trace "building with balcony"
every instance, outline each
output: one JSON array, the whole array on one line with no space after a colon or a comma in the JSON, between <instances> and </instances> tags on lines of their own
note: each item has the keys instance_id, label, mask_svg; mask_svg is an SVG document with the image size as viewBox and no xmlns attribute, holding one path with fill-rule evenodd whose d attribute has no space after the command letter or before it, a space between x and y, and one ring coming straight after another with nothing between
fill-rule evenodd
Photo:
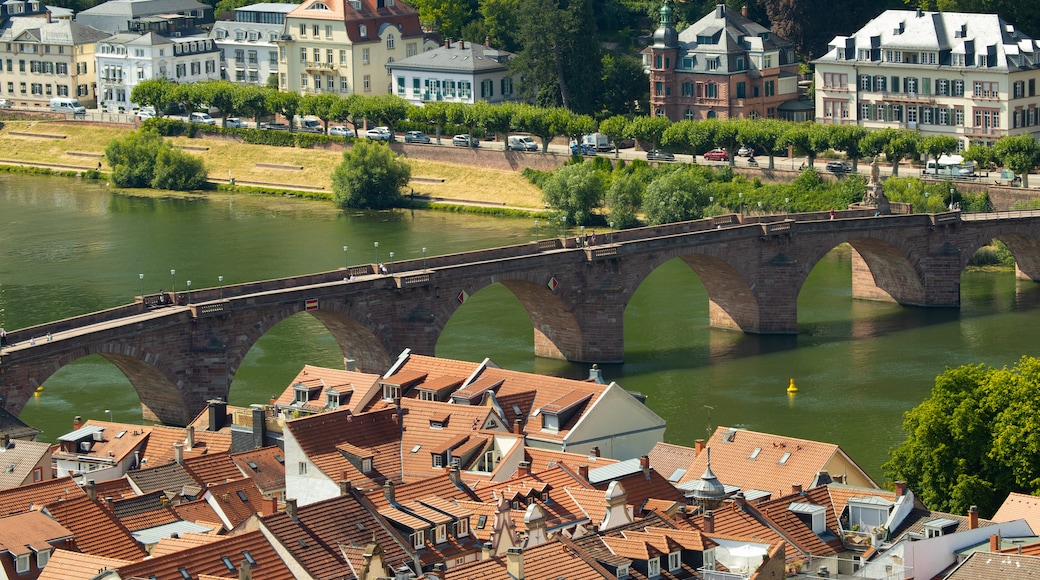
<instances>
[{"instance_id":1,"label":"building with balcony","mask_svg":"<svg viewBox=\"0 0 1040 580\"><path fill-rule=\"evenodd\" d=\"M674 121L716 118L795 118L783 109L798 102L798 66L793 44L747 18L745 13L732 12L723 4L718 4L715 10L681 32L677 32L671 22L672 11L666 0L660 11L662 25L655 31L651 47L643 51L645 65L650 73L650 107L653 115L667 117Z\"/></svg>"},{"instance_id":2,"label":"building with balcony","mask_svg":"<svg viewBox=\"0 0 1040 580\"><path fill-rule=\"evenodd\" d=\"M995 14L887 10L850 36L835 37L826 55L815 61L816 121L831 123L852 123L871 128L891 127L918 130L922 135L939 134L956 137L962 149L974 143L991 145L1004 134L1040 134L1038 80L1040 76L1040 45Z\"/></svg>"},{"instance_id":3,"label":"building with balcony","mask_svg":"<svg viewBox=\"0 0 1040 580\"><path fill-rule=\"evenodd\" d=\"M47 13L30 16L21 16L10 18L0 26L0 96L9 99L15 106L49 108L50 99L56 97L74 97L87 107L92 106L96 98L95 43L109 35L92 27L65 20L52 20Z\"/></svg>"},{"instance_id":4,"label":"building with balcony","mask_svg":"<svg viewBox=\"0 0 1040 580\"><path fill-rule=\"evenodd\" d=\"M163 77L179 83L191 83L220 79L220 50L213 40L202 36L169 38L154 32L139 34L128 32L111 36L97 43L96 63L98 78L98 106L110 112L129 111L137 106L130 99L133 88L142 81Z\"/></svg>"},{"instance_id":5,"label":"building with balcony","mask_svg":"<svg viewBox=\"0 0 1040 580\"><path fill-rule=\"evenodd\" d=\"M400 0L306 0L286 16L285 32L280 43L279 86L281 90L310 94L327 92L344 95L356 92L365 95L389 94L394 89L388 66L396 60L400 60L437 46L437 42L427 37L420 27L418 11Z\"/></svg>"},{"instance_id":6,"label":"building with balcony","mask_svg":"<svg viewBox=\"0 0 1040 580\"><path fill-rule=\"evenodd\" d=\"M247 84L264 86L271 75L279 75L279 47L276 43L280 40L284 28L286 15L299 5L289 3L261 3L235 9L235 21L216 21L209 35L221 50L223 75L225 79L240 84Z\"/></svg>"},{"instance_id":7,"label":"building with balcony","mask_svg":"<svg viewBox=\"0 0 1040 580\"><path fill-rule=\"evenodd\" d=\"M394 80L394 93L418 106L426 102L445 101L471 104L479 100L494 103L516 99L519 95L515 88L519 82L519 75L510 74L506 65L513 54L491 48L488 44L474 44L463 41L454 42L448 41L444 46L422 52L387 65Z\"/></svg>"},{"instance_id":8,"label":"building with balcony","mask_svg":"<svg viewBox=\"0 0 1040 580\"><path fill-rule=\"evenodd\" d=\"M74 21L114 34L133 30L132 22L145 18L159 16L181 16L191 18L194 23L201 25L213 23L213 7L195 0L108 0L108 1L78 13Z\"/></svg>"}]
</instances>

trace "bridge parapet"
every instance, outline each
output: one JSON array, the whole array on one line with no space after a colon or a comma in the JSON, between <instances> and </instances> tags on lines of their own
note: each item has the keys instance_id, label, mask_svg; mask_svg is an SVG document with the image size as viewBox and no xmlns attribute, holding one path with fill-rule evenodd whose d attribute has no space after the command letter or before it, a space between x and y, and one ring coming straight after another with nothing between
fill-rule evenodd
<instances>
[{"instance_id":1,"label":"bridge parapet","mask_svg":"<svg viewBox=\"0 0 1040 580\"><path fill-rule=\"evenodd\" d=\"M395 276L395 283L397 288L401 289L417 287L429 285L433 282L434 272L427 271L418 274L414 274Z\"/></svg>"},{"instance_id":2,"label":"bridge parapet","mask_svg":"<svg viewBox=\"0 0 1040 580\"><path fill-rule=\"evenodd\" d=\"M612 244L608 245L585 247L586 260L592 262L616 258L620 256L621 252L621 244Z\"/></svg>"},{"instance_id":3,"label":"bridge parapet","mask_svg":"<svg viewBox=\"0 0 1040 580\"><path fill-rule=\"evenodd\" d=\"M227 314L231 311L231 306L230 301L224 300L213 302L208 302L200 304L190 304L189 307L191 310L193 318L205 318Z\"/></svg>"},{"instance_id":4,"label":"bridge parapet","mask_svg":"<svg viewBox=\"0 0 1040 580\"><path fill-rule=\"evenodd\" d=\"M764 235L769 236L781 235L790 233L793 225L793 220L787 221L761 224Z\"/></svg>"},{"instance_id":5,"label":"bridge parapet","mask_svg":"<svg viewBox=\"0 0 1040 580\"><path fill-rule=\"evenodd\" d=\"M961 215L959 211L952 211L938 214L934 214L930 216L933 225L942 225L959 222L961 221Z\"/></svg>"}]
</instances>

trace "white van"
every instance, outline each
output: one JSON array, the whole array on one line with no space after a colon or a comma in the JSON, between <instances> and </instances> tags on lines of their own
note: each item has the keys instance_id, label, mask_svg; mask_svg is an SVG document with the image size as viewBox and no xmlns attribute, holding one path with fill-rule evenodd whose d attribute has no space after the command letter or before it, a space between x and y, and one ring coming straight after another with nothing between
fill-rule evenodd
<instances>
[{"instance_id":1,"label":"white van","mask_svg":"<svg viewBox=\"0 0 1040 580\"><path fill-rule=\"evenodd\" d=\"M56 112L71 113L75 115L83 115L86 113L86 109L76 98L57 97L50 100L50 107L52 111Z\"/></svg>"},{"instance_id":2,"label":"white van","mask_svg":"<svg viewBox=\"0 0 1040 580\"><path fill-rule=\"evenodd\" d=\"M613 147L609 139L606 135L599 133L594 133L583 136L582 143L588 148L595 151L610 151Z\"/></svg>"},{"instance_id":3,"label":"white van","mask_svg":"<svg viewBox=\"0 0 1040 580\"><path fill-rule=\"evenodd\" d=\"M510 150L523 151L538 151L538 145L532 137L528 136L510 136L508 142Z\"/></svg>"}]
</instances>

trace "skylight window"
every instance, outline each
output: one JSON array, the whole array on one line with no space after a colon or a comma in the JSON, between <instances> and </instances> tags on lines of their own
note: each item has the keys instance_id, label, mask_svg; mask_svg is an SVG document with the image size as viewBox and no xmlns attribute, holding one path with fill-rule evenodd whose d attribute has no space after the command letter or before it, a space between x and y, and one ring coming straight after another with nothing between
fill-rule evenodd
<instances>
[{"instance_id":1,"label":"skylight window","mask_svg":"<svg viewBox=\"0 0 1040 580\"><path fill-rule=\"evenodd\" d=\"M250 565L250 566L255 567L257 563L256 561L248 551L243 551L242 553L245 559Z\"/></svg>"},{"instance_id":2,"label":"skylight window","mask_svg":"<svg viewBox=\"0 0 1040 580\"><path fill-rule=\"evenodd\" d=\"M785 465L789 458L790 458L791 454L790 452L785 452L780 459L778 463L780 465Z\"/></svg>"},{"instance_id":3,"label":"skylight window","mask_svg":"<svg viewBox=\"0 0 1040 580\"><path fill-rule=\"evenodd\" d=\"M750 460L754 460L757 458L761 451L761 447L756 447L752 452L750 455L748 459Z\"/></svg>"},{"instance_id":4,"label":"skylight window","mask_svg":"<svg viewBox=\"0 0 1040 580\"><path fill-rule=\"evenodd\" d=\"M417 444L411 449L411 453L413 453L413 454L417 452L421 449L422 445L421 444Z\"/></svg>"},{"instance_id":5,"label":"skylight window","mask_svg":"<svg viewBox=\"0 0 1040 580\"><path fill-rule=\"evenodd\" d=\"M236 493L242 502L247 503L248 501L248 497L244 491L240 490L239 489Z\"/></svg>"},{"instance_id":6,"label":"skylight window","mask_svg":"<svg viewBox=\"0 0 1040 580\"><path fill-rule=\"evenodd\" d=\"M221 556L221 560L230 572L237 572L236 568L231 561L227 556Z\"/></svg>"},{"instance_id":7,"label":"skylight window","mask_svg":"<svg viewBox=\"0 0 1040 580\"><path fill-rule=\"evenodd\" d=\"M254 471L259 471L258 465L255 462L251 461L247 461L247 465Z\"/></svg>"},{"instance_id":8,"label":"skylight window","mask_svg":"<svg viewBox=\"0 0 1040 580\"><path fill-rule=\"evenodd\" d=\"M127 433L127 431L125 430L121 430L115 437L115 439L119 439Z\"/></svg>"},{"instance_id":9,"label":"skylight window","mask_svg":"<svg viewBox=\"0 0 1040 580\"><path fill-rule=\"evenodd\" d=\"M185 580L192 580L192 577L190 573L183 567L179 567L178 570L181 576Z\"/></svg>"},{"instance_id":10,"label":"skylight window","mask_svg":"<svg viewBox=\"0 0 1040 580\"><path fill-rule=\"evenodd\" d=\"M276 454L274 457L279 463L284 465L284 461L285 461L283 456L279 454Z\"/></svg>"}]
</instances>

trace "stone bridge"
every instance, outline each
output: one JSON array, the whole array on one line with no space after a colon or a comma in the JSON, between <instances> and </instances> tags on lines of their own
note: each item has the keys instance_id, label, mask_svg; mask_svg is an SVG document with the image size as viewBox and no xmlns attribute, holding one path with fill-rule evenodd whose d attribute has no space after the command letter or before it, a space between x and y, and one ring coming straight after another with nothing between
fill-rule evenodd
<instances>
[{"instance_id":1,"label":"stone bridge","mask_svg":"<svg viewBox=\"0 0 1040 580\"><path fill-rule=\"evenodd\" d=\"M247 352L269 329L288 317L305 310L320 320L335 338L345 357L356 360L360 370L382 373L404 348L432 356L441 331L467 297L496 282L505 286L519 299L533 323L535 355L584 362L621 362L624 352L623 316L626 305L643 280L665 262L679 257L694 270L707 290L711 326L751 333L797 333L797 295L813 268L830 250L846 242L852 247L852 295L856 298L891 301L907 306L957 307L960 275L974 252L994 239L1002 240L1016 258L1018 278L1040 281L1040 212L918 214L875 217L872 211L839 211L833 220L823 213L752 217L735 215L601 234L596 245L586 247L576 238L538 240L525 244L388 264L389 272L381 275L372 264L315 274L199 290L178 297L177 305L161 305L156 295L139 297L134 304L10 332L7 346L0 349L0 388L7 410L18 414L35 389L63 366L87 355L99 354L125 373L142 401L145 416L170 424L184 424L212 398L227 398L232 379Z\"/></svg>"}]
</instances>

